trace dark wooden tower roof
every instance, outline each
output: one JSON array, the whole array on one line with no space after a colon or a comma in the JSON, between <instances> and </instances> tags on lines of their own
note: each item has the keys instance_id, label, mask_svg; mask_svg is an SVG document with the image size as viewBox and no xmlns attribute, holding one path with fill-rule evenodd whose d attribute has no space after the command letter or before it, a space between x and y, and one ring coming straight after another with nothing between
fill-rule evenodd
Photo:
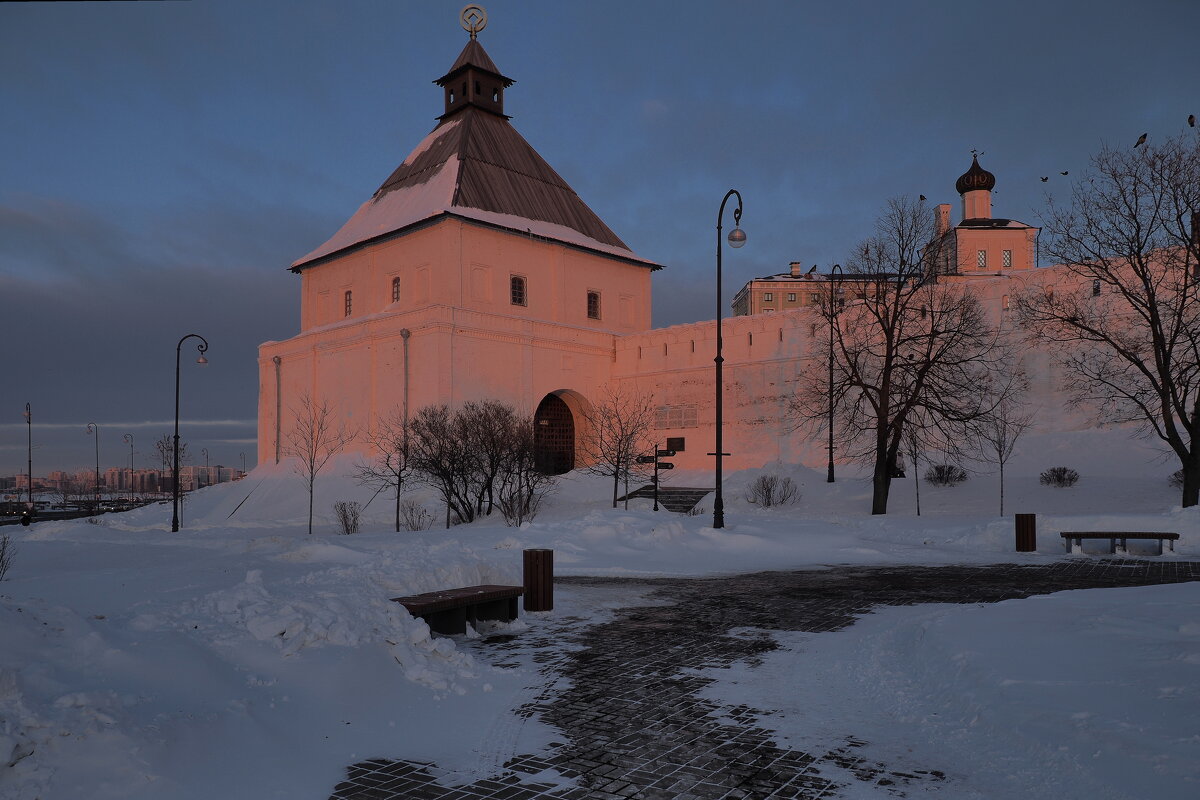
<instances>
[{"instance_id":1,"label":"dark wooden tower roof","mask_svg":"<svg viewBox=\"0 0 1200 800\"><path fill-rule=\"evenodd\" d=\"M503 92L514 82L501 74L478 41L472 37L449 71L435 82L445 90L445 110L435 127L360 209L329 241L294 263L291 268L297 270L375 240L396 235L412 227L447 215L608 254L656 269L660 266L635 255L512 126L503 111Z\"/></svg>"}]
</instances>

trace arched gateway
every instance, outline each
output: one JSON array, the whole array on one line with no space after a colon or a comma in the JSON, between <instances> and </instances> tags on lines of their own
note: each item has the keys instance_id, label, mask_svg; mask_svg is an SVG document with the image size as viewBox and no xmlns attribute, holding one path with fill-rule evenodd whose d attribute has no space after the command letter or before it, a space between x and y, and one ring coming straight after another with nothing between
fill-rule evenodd
<instances>
[{"instance_id":1,"label":"arched gateway","mask_svg":"<svg viewBox=\"0 0 1200 800\"><path fill-rule=\"evenodd\" d=\"M539 470L546 474L556 475L568 472L575 467L576 431L575 417L569 405L559 393L552 393L545 396L540 403L534 417L535 461Z\"/></svg>"}]
</instances>

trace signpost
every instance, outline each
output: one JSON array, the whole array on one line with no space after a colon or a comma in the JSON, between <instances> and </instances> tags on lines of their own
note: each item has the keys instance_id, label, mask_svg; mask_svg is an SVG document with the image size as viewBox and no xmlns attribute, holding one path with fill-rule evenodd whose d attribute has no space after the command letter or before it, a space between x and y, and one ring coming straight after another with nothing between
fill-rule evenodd
<instances>
[{"instance_id":1,"label":"signpost","mask_svg":"<svg viewBox=\"0 0 1200 800\"><path fill-rule=\"evenodd\" d=\"M654 473L651 479L654 487L654 503L653 510L658 512L658 496L659 478L658 474L660 470L667 470L675 468L672 462L660 461L661 458L668 458L676 456L676 451L667 449L658 449L656 445L656 454L653 456L638 456L635 461L640 464L654 464Z\"/></svg>"}]
</instances>

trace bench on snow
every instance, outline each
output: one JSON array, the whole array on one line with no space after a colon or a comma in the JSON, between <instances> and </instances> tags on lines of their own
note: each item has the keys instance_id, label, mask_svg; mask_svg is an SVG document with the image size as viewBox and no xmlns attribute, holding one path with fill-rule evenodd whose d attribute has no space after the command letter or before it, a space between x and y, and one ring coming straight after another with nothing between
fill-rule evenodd
<instances>
[{"instance_id":1,"label":"bench on snow","mask_svg":"<svg viewBox=\"0 0 1200 800\"><path fill-rule=\"evenodd\" d=\"M474 627L479 620L512 621L518 617L517 600L525 591L522 586L480 585L394 598L390 599L401 604L414 616L424 619L432 631L442 634L461 634L466 632L466 625L469 621Z\"/></svg>"},{"instance_id":2,"label":"bench on snow","mask_svg":"<svg viewBox=\"0 0 1200 800\"><path fill-rule=\"evenodd\" d=\"M1127 554L1127 540L1157 540L1157 555L1163 555L1163 542L1167 541L1171 550L1174 551L1174 542L1179 539L1179 534L1171 532L1122 532L1072 531L1064 531L1059 535L1063 538L1067 553L1076 552L1082 553L1082 539L1109 539L1110 546L1109 554Z\"/></svg>"}]
</instances>

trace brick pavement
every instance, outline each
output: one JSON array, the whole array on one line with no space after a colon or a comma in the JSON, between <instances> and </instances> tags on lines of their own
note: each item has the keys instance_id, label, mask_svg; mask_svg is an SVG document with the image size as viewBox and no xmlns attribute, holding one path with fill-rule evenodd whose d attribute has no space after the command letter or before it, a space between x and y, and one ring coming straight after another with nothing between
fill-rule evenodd
<instances>
[{"instance_id":1,"label":"brick pavement","mask_svg":"<svg viewBox=\"0 0 1200 800\"><path fill-rule=\"evenodd\" d=\"M434 765L393 758L372 759L348 767L346 780L336 786L330 800L530 800L625 799L828 798L840 795L839 781L855 780L874 785L880 792L904 798L909 787L929 788L945 779L944 764L903 771L856 755L864 743L853 738L832 743L826 752L804 752L778 747L756 723L757 709L723 707L697 696L712 680L695 671L754 660L777 647L768 630L819 632L842 629L875 606L927 603L987 603L1068 589L1142 585L1200 580L1200 562L1074 557L1045 566L853 567L695 579L627 580L592 578L559 579L558 583L592 587L640 585L657 604L619 609L612 620L580 629L572 620L552 617L525 633L460 643L481 659L501 666L527 659L537 663L546 683L539 695L515 713L554 725L562 737L543 753L509 757L492 777L457 786ZM546 781L548 770L571 783Z\"/></svg>"}]
</instances>

